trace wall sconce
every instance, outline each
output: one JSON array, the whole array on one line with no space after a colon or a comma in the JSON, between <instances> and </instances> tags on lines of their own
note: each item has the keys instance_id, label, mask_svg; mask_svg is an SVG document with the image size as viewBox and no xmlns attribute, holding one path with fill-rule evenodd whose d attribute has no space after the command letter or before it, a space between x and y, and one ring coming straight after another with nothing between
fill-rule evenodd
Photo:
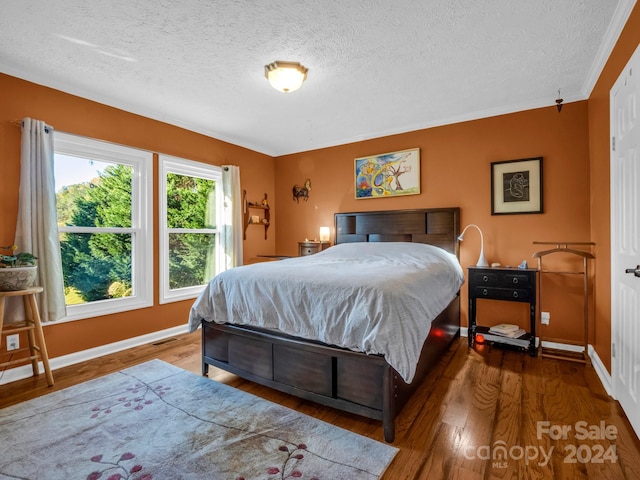
<instances>
[{"instance_id":1,"label":"wall sconce","mask_svg":"<svg viewBox=\"0 0 640 480\"><path fill-rule=\"evenodd\" d=\"M292 92L300 88L306 78L308 69L299 63L295 62L276 61L265 66L265 76L274 88L285 93Z\"/></svg>"},{"instance_id":2,"label":"wall sconce","mask_svg":"<svg viewBox=\"0 0 640 480\"><path fill-rule=\"evenodd\" d=\"M324 227L320 227L319 234L320 243L329 242L330 238L330 227L326 226L322 226Z\"/></svg>"},{"instance_id":3,"label":"wall sconce","mask_svg":"<svg viewBox=\"0 0 640 480\"><path fill-rule=\"evenodd\" d=\"M469 224L464 228L462 232L458 237L458 241L463 241L465 233L469 227L474 227L480 232L481 246L480 254L476 265L478 267L488 267L489 265L484 255L484 244L483 235L481 229L477 225L473 224Z\"/></svg>"}]
</instances>

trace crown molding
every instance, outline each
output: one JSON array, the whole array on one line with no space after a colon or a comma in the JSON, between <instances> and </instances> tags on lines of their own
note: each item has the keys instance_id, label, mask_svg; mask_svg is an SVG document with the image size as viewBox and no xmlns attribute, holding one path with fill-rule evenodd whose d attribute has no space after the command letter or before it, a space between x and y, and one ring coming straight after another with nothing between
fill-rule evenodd
<instances>
[{"instance_id":1,"label":"crown molding","mask_svg":"<svg viewBox=\"0 0 640 480\"><path fill-rule=\"evenodd\" d=\"M612 52L614 47L622 32L637 1L638 0L620 0L609 25L599 49L583 84L582 89L585 99L589 97L599 78Z\"/></svg>"}]
</instances>

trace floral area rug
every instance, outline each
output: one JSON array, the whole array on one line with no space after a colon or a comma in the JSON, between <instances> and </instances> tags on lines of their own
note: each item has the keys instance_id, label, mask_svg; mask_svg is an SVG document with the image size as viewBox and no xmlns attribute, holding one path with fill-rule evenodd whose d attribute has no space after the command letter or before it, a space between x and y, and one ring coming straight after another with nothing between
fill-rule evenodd
<instances>
[{"instance_id":1,"label":"floral area rug","mask_svg":"<svg viewBox=\"0 0 640 480\"><path fill-rule=\"evenodd\" d=\"M125 370L0 410L0 479L48 479L127 480L194 479L202 480L277 479L379 479L397 452L396 448L353 433L158 360L154 360Z\"/></svg>"}]
</instances>

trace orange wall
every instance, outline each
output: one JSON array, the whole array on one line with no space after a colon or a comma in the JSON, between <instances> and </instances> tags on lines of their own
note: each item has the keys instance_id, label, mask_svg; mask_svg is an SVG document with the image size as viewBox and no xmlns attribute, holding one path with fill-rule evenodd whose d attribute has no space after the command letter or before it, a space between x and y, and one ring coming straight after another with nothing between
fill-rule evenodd
<instances>
[{"instance_id":1,"label":"orange wall","mask_svg":"<svg viewBox=\"0 0 640 480\"><path fill-rule=\"evenodd\" d=\"M609 370L611 369L611 274L610 211L610 111L609 92L640 42L640 4L636 4L619 39L606 64L588 100L589 112L590 165L591 175L591 233L593 241L596 242L596 269L597 273L595 285L596 292L595 327L594 346L598 354Z\"/></svg>"},{"instance_id":2,"label":"orange wall","mask_svg":"<svg viewBox=\"0 0 640 480\"><path fill-rule=\"evenodd\" d=\"M0 183L0 245L12 244L14 237L17 209L20 162L20 129L9 122L29 117L46 121L57 130L216 165L231 164L240 166L242 187L247 190L250 197L261 198L267 193L274 208L274 158L202 135L44 87L0 73L0 161L2 172ZM185 324L192 301L184 301L159 306L156 293L153 307L135 311L83 320L49 325L44 329L51 358L160 330ZM244 243L244 256L247 261L259 253L268 253L274 251L275 239L271 231L268 240L256 229L250 230ZM158 261L156 256L154 267L154 291L158 292ZM158 251L158 224L155 220L154 251ZM154 191L157 192L157 164L155 164ZM157 197L153 202L157 220Z\"/></svg>"},{"instance_id":3,"label":"orange wall","mask_svg":"<svg viewBox=\"0 0 640 480\"><path fill-rule=\"evenodd\" d=\"M589 158L587 101L565 104L562 112L558 113L555 106L417 131L276 158L276 195L279 217L287 220L278 222L276 249L281 254L297 254L297 241L317 237L320 225L333 225L333 213L338 212L457 206L461 208L461 227L469 223L479 224L483 231L487 261L515 266L524 260L536 266L532 253L540 249L532 241L586 241L590 240L589 195ZM354 200L354 158L419 146L421 154L421 194L394 198ZM543 156L544 214L491 216L491 162L525 158ZM551 312L552 322L542 333L546 338L580 341L579 330L582 320L582 283L563 279L543 284L544 309ZM502 321L516 322L526 327L529 305L481 300L478 304L478 321L490 324ZM479 251L479 238L476 230L470 230L461 246L461 263L465 267L476 263ZM301 184L308 176L313 185L308 202L295 203L290 192L294 184ZM467 295L462 289L463 323L466 323Z\"/></svg>"}]
</instances>

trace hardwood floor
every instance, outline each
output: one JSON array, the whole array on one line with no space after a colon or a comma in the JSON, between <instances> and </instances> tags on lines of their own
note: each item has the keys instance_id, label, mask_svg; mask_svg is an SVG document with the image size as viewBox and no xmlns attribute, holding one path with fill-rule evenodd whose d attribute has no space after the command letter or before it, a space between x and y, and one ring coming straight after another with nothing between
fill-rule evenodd
<instances>
[{"instance_id":1,"label":"hardwood floor","mask_svg":"<svg viewBox=\"0 0 640 480\"><path fill-rule=\"evenodd\" d=\"M400 450L382 479L389 480L408 479L640 479L640 443L617 403L607 396L592 367L561 360L532 358L523 353L484 346L469 350L465 338L456 341L447 354L425 380L396 420L396 446ZM49 388L43 375L0 386L0 407L11 405L152 359L157 358L198 374L201 368L199 334L186 334L169 341L139 347L54 371L55 387ZM209 377L357 433L382 441L382 423L325 407L262 387L211 367Z\"/></svg>"}]
</instances>

